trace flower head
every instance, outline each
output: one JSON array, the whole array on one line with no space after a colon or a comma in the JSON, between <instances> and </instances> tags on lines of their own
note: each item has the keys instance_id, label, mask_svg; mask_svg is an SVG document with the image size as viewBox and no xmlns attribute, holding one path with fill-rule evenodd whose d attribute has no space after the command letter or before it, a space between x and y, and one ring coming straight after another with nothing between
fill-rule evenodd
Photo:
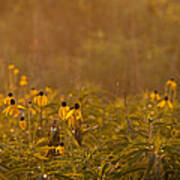
<instances>
[{"instance_id":1,"label":"flower head","mask_svg":"<svg viewBox=\"0 0 180 180\"><path fill-rule=\"evenodd\" d=\"M15 100L13 99L11 99L10 102L11 105L15 105Z\"/></svg>"},{"instance_id":2,"label":"flower head","mask_svg":"<svg viewBox=\"0 0 180 180\"><path fill-rule=\"evenodd\" d=\"M30 92L31 97L32 96L36 96L38 93L38 91L34 88L32 88Z\"/></svg>"},{"instance_id":3,"label":"flower head","mask_svg":"<svg viewBox=\"0 0 180 180\"><path fill-rule=\"evenodd\" d=\"M164 100L167 101L168 101L168 96L165 96Z\"/></svg>"},{"instance_id":4,"label":"flower head","mask_svg":"<svg viewBox=\"0 0 180 180\"><path fill-rule=\"evenodd\" d=\"M61 106L58 113L60 118L63 120L66 120L66 117L69 111L69 106L67 106L67 104L64 100L61 104Z\"/></svg>"},{"instance_id":5,"label":"flower head","mask_svg":"<svg viewBox=\"0 0 180 180\"><path fill-rule=\"evenodd\" d=\"M75 103L74 107L76 110L80 108L80 107L79 103Z\"/></svg>"},{"instance_id":6,"label":"flower head","mask_svg":"<svg viewBox=\"0 0 180 180\"><path fill-rule=\"evenodd\" d=\"M40 91L37 97L37 101L36 99L38 105L41 106L39 107L46 106L48 103L48 99L46 95L45 95L43 91Z\"/></svg>"},{"instance_id":7,"label":"flower head","mask_svg":"<svg viewBox=\"0 0 180 180\"><path fill-rule=\"evenodd\" d=\"M153 91L155 92L153 93L158 94L158 91L156 90Z\"/></svg>"},{"instance_id":8,"label":"flower head","mask_svg":"<svg viewBox=\"0 0 180 180\"><path fill-rule=\"evenodd\" d=\"M52 91L51 87L49 86L48 85L45 89L45 90L47 93L51 93Z\"/></svg>"},{"instance_id":9,"label":"flower head","mask_svg":"<svg viewBox=\"0 0 180 180\"><path fill-rule=\"evenodd\" d=\"M8 67L9 70L12 70L16 67L12 64L10 64Z\"/></svg>"},{"instance_id":10,"label":"flower head","mask_svg":"<svg viewBox=\"0 0 180 180\"><path fill-rule=\"evenodd\" d=\"M8 95L8 97L13 97L13 93L10 92Z\"/></svg>"},{"instance_id":11,"label":"flower head","mask_svg":"<svg viewBox=\"0 0 180 180\"><path fill-rule=\"evenodd\" d=\"M166 106L171 109L173 108L173 106L171 102L168 97L169 96L165 96L163 100L156 105L161 108L162 108Z\"/></svg>"},{"instance_id":12,"label":"flower head","mask_svg":"<svg viewBox=\"0 0 180 180\"><path fill-rule=\"evenodd\" d=\"M62 155L66 154L65 153L64 144L62 141L57 147L56 149L56 153L58 153Z\"/></svg>"},{"instance_id":13,"label":"flower head","mask_svg":"<svg viewBox=\"0 0 180 180\"><path fill-rule=\"evenodd\" d=\"M43 90L42 92L41 90L39 93L39 96L43 96L44 94Z\"/></svg>"},{"instance_id":14,"label":"flower head","mask_svg":"<svg viewBox=\"0 0 180 180\"><path fill-rule=\"evenodd\" d=\"M20 121L25 121L23 120L25 119L23 115L20 119Z\"/></svg>"},{"instance_id":15,"label":"flower head","mask_svg":"<svg viewBox=\"0 0 180 180\"><path fill-rule=\"evenodd\" d=\"M27 80L27 76L23 75L21 76L21 80Z\"/></svg>"},{"instance_id":16,"label":"flower head","mask_svg":"<svg viewBox=\"0 0 180 180\"><path fill-rule=\"evenodd\" d=\"M64 143L62 141L60 144L61 147L64 147Z\"/></svg>"},{"instance_id":17,"label":"flower head","mask_svg":"<svg viewBox=\"0 0 180 180\"><path fill-rule=\"evenodd\" d=\"M60 104L64 107L66 107L67 103L64 101Z\"/></svg>"},{"instance_id":18,"label":"flower head","mask_svg":"<svg viewBox=\"0 0 180 180\"><path fill-rule=\"evenodd\" d=\"M20 86L26 86L28 84L26 80L21 80L20 82Z\"/></svg>"},{"instance_id":19,"label":"flower head","mask_svg":"<svg viewBox=\"0 0 180 180\"><path fill-rule=\"evenodd\" d=\"M15 68L14 71L14 73L15 75L19 74L19 69Z\"/></svg>"}]
</instances>

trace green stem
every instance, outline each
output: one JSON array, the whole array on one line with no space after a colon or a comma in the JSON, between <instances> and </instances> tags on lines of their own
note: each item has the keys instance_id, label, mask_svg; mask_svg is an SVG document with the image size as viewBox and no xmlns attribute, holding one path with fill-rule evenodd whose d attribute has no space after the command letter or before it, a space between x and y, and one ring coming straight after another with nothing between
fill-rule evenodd
<instances>
[{"instance_id":1,"label":"green stem","mask_svg":"<svg viewBox=\"0 0 180 180\"><path fill-rule=\"evenodd\" d=\"M28 110L28 125L29 139L29 146L31 143L31 115L29 107Z\"/></svg>"}]
</instances>

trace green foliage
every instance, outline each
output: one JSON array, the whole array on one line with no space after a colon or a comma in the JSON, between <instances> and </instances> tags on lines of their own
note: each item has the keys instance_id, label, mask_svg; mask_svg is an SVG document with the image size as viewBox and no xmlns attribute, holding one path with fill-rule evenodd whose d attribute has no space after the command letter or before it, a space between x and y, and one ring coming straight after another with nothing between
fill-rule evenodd
<instances>
[{"instance_id":1,"label":"green foliage","mask_svg":"<svg viewBox=\"0 0 180 180\"><path fill-rule=\"evenodd\" d=\"M51 115L55 115L54 108L59 106L54 99L47 107L49 114L42 116L45 123L43 127L43 133L33 132L38 130L33 128L29 131L22 131L16 123L17 119L13 119L14 123L13 126L10 125L11 117L5 117L1 112L0 121L0 178L4 180L11 179L15 180L28 179L67 179L71 180L76 179L95 179L100 180L111 179L136 180L141 179L145 180L154 179L180 179L180 173L180 111L179 104L176 103L173 110L160 110L148 100L144 101L139 97L129 97L127 103L121 98L114 99L108 98L99 91L95 89L85 89L78 92L78 96L81 103L83 113L84 121L82 125L82 146L80 146L75 137L73 130L69 128L65 122L60 121L59 124L63 133L63 140L65 144L65 154L47 157L47 151L54 148L48 146L48 133L51 126L50 119ZM34 127L39 117L38 113L31 118L31 127ZM151 122L147 117L150 111L154 111ZM33 138L29 139L31 133ZM75 97L77 92L73 92Z\"/></svg>"}]
</instances>

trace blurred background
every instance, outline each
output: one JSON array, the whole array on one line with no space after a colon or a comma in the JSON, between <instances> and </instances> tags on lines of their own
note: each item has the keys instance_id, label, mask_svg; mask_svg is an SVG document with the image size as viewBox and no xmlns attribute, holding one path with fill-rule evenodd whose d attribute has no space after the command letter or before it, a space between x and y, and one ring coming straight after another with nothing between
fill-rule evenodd
<instances>
[{"instance_id":1,"label":"blurred background","mask_svg":"<svg viewBox=\"0 0 180 180\"><path fill-rule=\"evenodd\" d=\"M35 86L39 87L47 85L65 90L71 88L77 88L87 84L96 85L113 93L118 90L119 95L127 92L133 94L148 89L160 89L167 79L174 77L177 81L180 76L180 0L134 0L130 1L126 0L27 0L0 0L0 73L1 87L6 79L6 66L9 64L15 64L24 74L28 76L31 82L29 86Z\"/></svg>"}]
</instances>

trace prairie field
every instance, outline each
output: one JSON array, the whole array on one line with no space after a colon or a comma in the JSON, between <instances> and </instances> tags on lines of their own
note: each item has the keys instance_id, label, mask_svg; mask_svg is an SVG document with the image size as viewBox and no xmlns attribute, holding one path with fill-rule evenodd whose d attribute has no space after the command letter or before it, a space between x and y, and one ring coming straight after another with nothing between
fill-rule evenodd
<instances>
[{"instance_id":1,"label":"prairie field","mask_svg":"<svg viewBox=\"0 0 180 180\"><path fill-rule=\"evenodd\" d=\"M16 180L23 179L99 179L136 179L171 179L175 180L180 178L180 107L178 98L174 96L176 90L172 84L176 85L175 80L168 80L165 86L166 94L160 94L156 91L152 92L147 91L138 95L119 97L95 87L85 87L71 91L67 93L59 93L59 91L48 86L43 89L27 89L28 81L28 77L24 75L20 76L20 71L12 64L7 67L9 82L7 87L14 89L14 92L8 92L0 95L1 108L0 117L0 179L4 180L11 179ZM18 75L20 80L17 84Z\"/></svg>"},{"instance_id":2,"label":"prairie field","mask_svg":"<svg viewBox=\"0 0 180 180\"><path fill-rule=\"evenodd\" d=\"M180 180L180 50L180 0L65 0L0 0L0 140L0 180L149 180Z\"/></svg>"}]
</instances>

